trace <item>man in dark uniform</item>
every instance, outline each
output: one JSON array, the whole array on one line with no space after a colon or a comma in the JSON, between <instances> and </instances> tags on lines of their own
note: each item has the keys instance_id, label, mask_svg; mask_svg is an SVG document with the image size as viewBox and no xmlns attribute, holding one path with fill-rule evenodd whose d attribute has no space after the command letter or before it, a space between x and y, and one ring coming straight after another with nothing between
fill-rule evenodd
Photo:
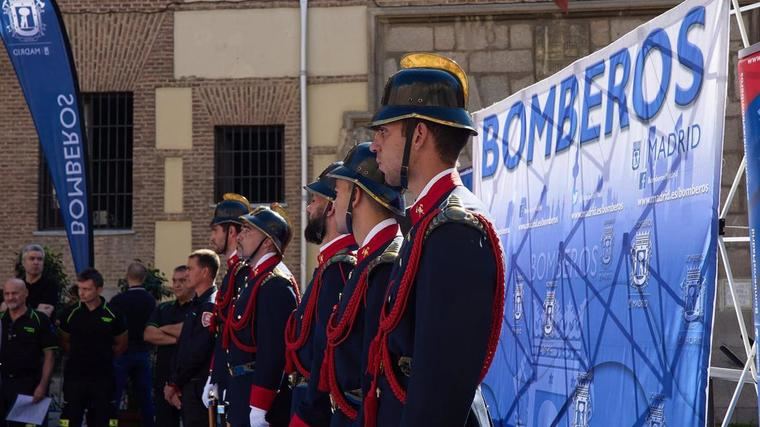
<instances>
[{"instance_id":1,"label":"man in dark uniform","mask_svg":"<svg viewBox=\"0 0 760 427\"><path fill-rule=\"evenodd\" d=\"M104 283L102 275L95 269L89 268L78 274L77 279L79 302L64 312L60 320L60 329L62 348L70 355L64 370L63 392L64 396L64 405L60 422L61 427L81 427L85 410L87 411L87 425L95 427L112 426L118 425L114 400L113 359L127 349L127 332L126 323L112 311L101 295Z\"/></svg>"},{"instance_id":2,"label":"man in dark uniform","mask_svg":"<svg viewBox=\"0 0 760 427\"><path fill-rule=\"evenodd\" d=\"M356 246L353 235L338 233L335 211L335 179L326 175L341 166L343 162L335 162L326 168L315 181L304 187L312 196L306 208L308 220L304 235L307 241L321 246L318 258L318 265L301 301L296 311L291 314L286 330L286 370L293 393L290 426L327 426L330 422L331 412L329 394L318 390L320 374L326 341L326 324L356 260Z\"/></svg>"},{"instance_id":3,"label":"man in dark uniform","mask_svg":"<svg viewBox=\"0 0 760 427\"><path fill-rule=\"evenodd\" d=\"M214 345L214 335L210 327L212 320L217 289L214 283L220 266L220 260L215 252L205 249L192 252L188 258L188 287L193 290L195 295L185 319L178 339L173 371L167 384L164 388L164 398L175 407L181 409L183 427L209 426L209 418L201 398Z\"/></svg>"},{"instance_id":4,"label":"man in dark uniform","mask_svg":"<svg viewBox=\"0 0 760 427\"><path fill-rule=\"evenodd\" d=\"M148 275L148 269L141 262L133 262L127 267L126 278L129 289L114 296L109 304L119 317L125 320L128 330L128 346L125 353L114 359L115 381L115 388L114 399L118 408L121 403L128 379L130 379L136 391L140 405L142 427L153 427L155 410L154 401L152 394L151 367L150 353L152 348L143 338L143 332L150 317L156 306L156 299L146 290L144 283Z\"/></svg>"},{"instance_id":5,"label":"man in dark uniform","mask_svg":"<svg viewBox=\"0 0 760 427\"><path fill-rule=\"evenodd\" d=\"M156 425L162 427L179 427L181 416L180 410L172 406L163 397L163 388L167 384L176 352L176 343L181 332L182 324L191 306L190 302L193 297L194 291L189 287L187 265L182 265L175 268L172 277L172 290L176 299L159 304L153 312L144 331L144 340L157 346L157 350L153 381L156 410Z\"/></svg>"},{"instance_id":6,"label":"man in dark uniform","mask_svg":"<svg viewBox=\"0 0 760 427\"><path fill-rule=\"evenodd\" d=\"M282 262L282 256L292 236L291 228L280 207L274 204L273 208L261 207L241 217L243 224L238 240L238 249L246 264L247 279L232 307L223 334L223 346L228 351L227 362L230 375L227 397L229 404L229 422L233 427L248 426L254 427L287 425L290 405L289 391L283 373L285 358L284 330L287 319L298 303L298 291L296 282Z\"/></svg>"},{"instance_id":7,"label":"man in dark uniform","mask_svg":"<svg viewBox=\"0 0 760 427\"><path fill-rule=\"evenodd\" d=\"M504 286L504 261L499 239L479 200L463 186L455 167L459 153L475 131L470 115L465 108L467 97L467 76L453 60L433 54L411 54L401 60L401 70L388 80L381 105L371 124L375 134L372 146L388 184L407 189L417 197L407 213L412 225L392 274L388 296L382 309L378 334L372 345L370 361L374 384L364 403L367 426L433 426L489 425L490 421L478 387L492 360L498 340L503 312Z\"/></svg>"},{"instance_id":8,"label":"man in dark uniform","mask_svg":"<svg viewBox=\"0 0 760 427\"><path fill-rule=\"evenodd\" d=\"M241 228L240 216L247 214L250 210L250 203L244 196L233 193L226 193L223 197L223 201L217 204L210 225L210 234L209 243L213 251L226 258L227 271L219 286L216 298L212 328L216 334L214 351L208 379L204 388L202 397L205 406L209 407L212 398L217 400L218 404L224 404L229 374L227 367L226 354L222 347L221 335L224 328L224 323L232 301L244 283L245 274L240 258L237 253L237 238Z\"/></svg>"},{"instance_id":9,"label":"man in dark uniform","mask_svg":"<svg viewBox=\"0 0 760 427\"><path fill-rule=\"evenodd\" d=\"M320 388L329 391L335 410L330 425L334 427L345 426L361 426L362 397L369 386L369 380L366 374L368 349L377 329L379 313L387 286L390 273L402 241L401 230L394 216L403 213L403 202L399 193L386 185L369 142L355 146L347 155L344 165L331 172L328 176L336 179L336 210L339 231L351 233L356 241L362 243L357 252L357 263L348 280L336 310L330 318L327 327L327 348L320 378Z\"/></svg>"},{"instance_id":10,"label":"man in dark uniform","mask_svg":"<svg viewBox=\"0 0 760 427\"><path fill-rule=\"evenodd\" d=\"M2 290L7 309L0 314L0 325L2 332L0 350L0 375L2 376L0 390L0 425L5 425L6 414L12 407L19 394L30 395L35 403L40 401L47 395L50 378L54 367L54 353L57 348L57 340L52 323L44 313L29 308L26 303L27 291L25 284L22 280L14 278L6 281ZM23 424L8 422L7 426L23 426Z\"/></svg>"},{"instance_id":11,"label":"man in dark uniform","mask_svg":"<svg viewBox=\"0 0 760 427\"><path fill-rule=\"evenodd\" d=\"M55 309L58 305L60 289L59 283L44 274L44 264L45 256L44 249L39 244L32 244L25 246L22 250L22 265L24 268L24 281L27 287L29 294L27 300L27 305L33 309L43 312L49 317L52 317Z\"/></svg>"}]
</instances>

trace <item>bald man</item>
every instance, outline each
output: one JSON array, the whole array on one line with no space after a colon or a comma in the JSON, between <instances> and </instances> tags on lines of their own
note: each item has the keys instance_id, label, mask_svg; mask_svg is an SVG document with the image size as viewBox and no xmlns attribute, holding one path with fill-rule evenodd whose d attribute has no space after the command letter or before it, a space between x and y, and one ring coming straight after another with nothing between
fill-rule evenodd
<instances>
[{"instance_id":1,"label":"bald man","mask_svg":"<svg viewBox=\"0 0 760 427\"><path fill-rule=\"evenodd\" d=\"M54 352L57 348L57 339L53 325L47 315L42 312L27 307L28 290L23 280L12 278L6 281L3 286L3 295L7 310L0 313L0 324L2 332L0 347L0 374L2 378L2 385L0 393L0 411L3 421L19 394L32 395L34 402L39 402L47 395L50 378L54 367ZM24 425L8 422L8 426Z\"/></svg>"}]
</instances>

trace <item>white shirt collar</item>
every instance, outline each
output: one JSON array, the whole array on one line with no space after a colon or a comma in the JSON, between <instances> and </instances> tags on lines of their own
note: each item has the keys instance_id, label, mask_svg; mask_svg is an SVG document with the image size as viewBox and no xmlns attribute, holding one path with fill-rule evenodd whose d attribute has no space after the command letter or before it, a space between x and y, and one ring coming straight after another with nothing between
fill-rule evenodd
<instances>
[{"instance_id":1,"label":"white shirt collar","mask_svg":"<svg viewBox=\"0 0 760 427\"><path fill-rule=\"evenodd\" d=\"M413 206L425 196L430 190L432 186L442 178L447 175L456 172L456 168L450 168L440 172L429 181L418 195L413 204L411 205Z\"/></svg>"},{"instance_id":2,"label":"white shirt collar","mask_svg":"<svg viewBox=\"0 0 760 427\"><path fill-rule=\"evenodd\" d=\"M371 240L375 235L385 228L398 222L393 218L388 218L375 225L370 231L365 238L362 244L362 247L366 246Z\"/></svg>"},{"instance_id":3,"label":"white shirt collar","mask_svg":"<svg viewBox=\"0 0 760 427\"><path fill-rule=\"evenodd\" d=\"M324 252L327 249L333 244L339 240L349 235L347 234L340 234L329 242L325 244L320 247L320 253Z\"/></svg>"},{"instance_id":4,"label":"white shirt collar","mask_svg":"<svg viewBox=\"0 0 760 427\"><path fill-rule=\"evenodd\" d=\"M255 269L258 267L267 260L275 256L277 254L274 252L269 252L261 257L257 262L253 269Z\"/></svg>"}]
</instances>

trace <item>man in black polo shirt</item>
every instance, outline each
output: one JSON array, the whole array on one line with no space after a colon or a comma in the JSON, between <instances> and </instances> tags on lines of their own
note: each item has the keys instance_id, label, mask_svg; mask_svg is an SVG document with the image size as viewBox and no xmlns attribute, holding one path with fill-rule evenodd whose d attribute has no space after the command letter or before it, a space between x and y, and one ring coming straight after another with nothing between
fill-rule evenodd
<instances>
[{"instance_id":1,"label":"man in black polo shirt","mask_svg":"<svg viewBox=\"0 0 760 427\"><path fill-rule=\"evenodd\" d=\"M189 286L195 293L190 310L185 318L177 344L177 351L172 374L168 383L164 388L164 396L167 401L181 410L183 427L208 426L209 421L207 411L201 399L203 389L207 378L209 365L214 344L214 333L210 327L214 309L215 294L217 289L214 284L220 264L218 255L211 250L201 249L192 253L188 259Z\"/></svg>"},{"instance_id":2,"label":"man in black polo shirt","mask_svg":"<svg viewBox=\"0 0 760 427\"><path fill-rule=\"evenodd\" d=\"M157 353L153 380L156 411L156 425L162 427L180 427L180 411L169 404L163 397L163 388L168 382L176 349L176 343L181 331L183 321L191 306L190 302L195 292L189 287L187 266L182 265L175 268L172 277L172 290L175 296L175 300L162 303L156 307L151 316L144 331L144 340L157 346Z\"/></svg>"},{"instance_id":3,"label":"man in black polo shirt","mask_svg":"<svg viewBox=\"0 0 760 427\"><path fill-rule=\"evenodd\" d=\"M152 313L156 306L156 299L144 288L144 283L148 275L148 269L140 262L133 262L127 268L126 277L128 289L112 298L110 302L111 307L117 315L125 320L128 328L128 347L125 353L114 359L115 379L115 388L114 399L118 408L122 399L128 378L132 380L141 407L142 427L153 427L154 409L152 391L150 350L152 346L143 340L143 332Z\"/></svg>"},{"instance_id":4,"label":"man in black polo shirt","mask_svg":"<svg viewBox=\"0 0 760 427\"><path fill-rule=\"evenodd\" d=\"M45 255L44 250L40 245L34 244L26 245L22 250L22 263L25 274L24 281L28 290L27 305L33 309L40 311L51 317L58 303L59 297L59 284L47 277L43 276L44 263Z\"/></svg>"},{"instance_id":5,"label":"man in black polo shirt","mask_svg":"<svg viewBox=\"0 0 760 427\"><path fill-rule=\"evenodd\" d=\"M125 323L110 309L101 295L103 288L103 277L97 270L90 268L79 273L77 277L79 302L64 312L60 320L61 340L63 349L69 353L69 358L64 370L64 406L60 422L61 427L81 427L84 413L87 409L87 424L91 427L111 426L118 425L113 399L114 388L113 373L113 359L127 349L127 331Z\"/></svg>"},{"instance_id":6,"label":"man in black polo shirt","mask_svg":"<svg viewBox=\"0 0 760 427\"><path fill-rule=\"evenodd\" d=\"M0 415L3 421L19 394L32 395L34 402L38 402L47 395L49 382L54 366L54 352L57 347L57 341L51 321L44 313L28 308L26 302L28 290L22 280L14 278L6 281L3 287L3 295L8 310L0 313L0 322L2 330L0 352L0 373L2 377L2 385L0 389ZM8 426L24 425L8 422ZM5 425L1 420L0 424Z\"/></svg>"}]
</instances>

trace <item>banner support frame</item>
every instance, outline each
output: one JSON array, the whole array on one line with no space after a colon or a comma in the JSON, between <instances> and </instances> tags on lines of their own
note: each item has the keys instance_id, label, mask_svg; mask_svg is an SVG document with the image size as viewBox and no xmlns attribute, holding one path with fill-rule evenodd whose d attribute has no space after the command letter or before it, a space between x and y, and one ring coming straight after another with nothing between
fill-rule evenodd
<instances>
[{"instance_id":1,"label":"banner support frame","mask_svg":"<svg viewBox=\"0 0 760 427\"><path fill-rule=\"evenodd\" d=\"M750 348L748 333L741 306L736 297L733 274L725 243L744 243L749 242L749 236L727 237L719 234L718 239L721 261L726 272L727 280L732 299L732 304L736 313L741 335L742 342L747 358L733 394L721 425L725 427L731 420L745 383L748 368L751 375L750 381L754 382L756 396L760 394L757 383L757 372L755 372L755 359L757 347L756 341ZM738 0L731 0L731 8L729 14L735 16L744 48L749 47L749 40L742 15L742 11L748 11L760 7L760 2L747 6L743 8L739 7ZM720 220L724 220L727 216L740 182L746 171L746 154L742 159L720 214ZM731 381L733 380L722 376L718 376L712 371L713 367L709 367L709 378L718 378Z\"/></svg>"}]
</instances>

